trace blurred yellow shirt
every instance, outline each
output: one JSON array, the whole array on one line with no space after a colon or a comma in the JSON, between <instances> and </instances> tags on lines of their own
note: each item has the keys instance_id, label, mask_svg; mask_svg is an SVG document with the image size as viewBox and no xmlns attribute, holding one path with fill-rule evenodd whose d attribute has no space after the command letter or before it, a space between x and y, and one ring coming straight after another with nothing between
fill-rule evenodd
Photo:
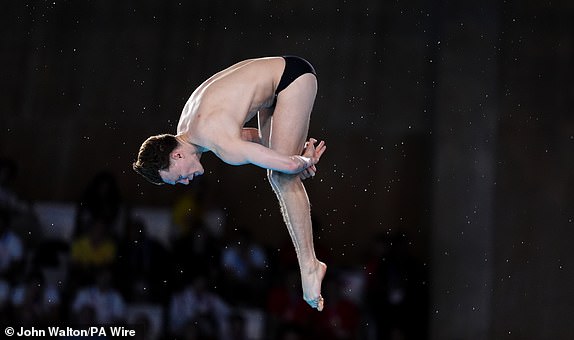
<instances>
[{"instance_id":1,"label":"blurred yellow shirt","mask_svg":"<svg viewBox=\"0 0 574 340\"><path fill-rule=\"evenodd\" d=\"M72 245L71 257L73 262L84 265L91 265L98 266L113 263L116 253L116 247L113 241L109 240L105 240L96 246L90 241L88 237L82 237L75 241Z\"/></svg>"}]
</instances>

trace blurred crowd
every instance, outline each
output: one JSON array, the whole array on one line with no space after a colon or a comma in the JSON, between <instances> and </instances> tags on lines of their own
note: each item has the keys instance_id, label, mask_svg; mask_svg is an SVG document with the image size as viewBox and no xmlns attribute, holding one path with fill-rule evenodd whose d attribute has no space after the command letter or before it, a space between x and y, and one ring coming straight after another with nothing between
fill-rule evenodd
<instances>
[{"instance_id":1,"label":"blurred crowd","mask_svg":"<svg viewBox=\"0 0 574 340\"><path fill-rule=\"evenodd\" d=\"M185 196L170 210L176 231L167 244L151 236L147 231L146 221L134 214L129 203L124 201L113 173L103 172L90 179L76 203L71 240L47 237L31 201L21 198L12 185L17 174L17 165L10 159L0 159L0 320L15 326L94 325L137 325L139 338L160 339L313 339L425 339L427 334L428 282L424 268L410 256L407 237L383 234L364 250L364 258L353 267L340 267L329 261L329 251L317 244L318 257L329 263L329 270L321 288L328 304L322 313L312 310L302 298L298 265L293 247L289 244L279 250L260 245L244 226L228 226L225 214L214 197ZM320 219L314 218L315 230L319 230Z\"/></svg>"}]
</instances>

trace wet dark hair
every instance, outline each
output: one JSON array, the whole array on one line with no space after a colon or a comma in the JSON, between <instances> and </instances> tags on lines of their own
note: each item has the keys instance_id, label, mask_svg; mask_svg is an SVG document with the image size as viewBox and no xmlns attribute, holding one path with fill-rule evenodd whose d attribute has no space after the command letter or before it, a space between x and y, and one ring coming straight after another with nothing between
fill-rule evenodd
<instances>
[{"instance_id":1,"label":"wet dark hair","mask_svg":"<svg viewBox=\"0 0 574 340\"><path fill-rule=\"evenodd\" d=\"M178 146L178 142L174 135L168 134L163 134L161 135L151 136L144 142L140 148L136 162L134 162L132 166L134 170L145 178L150 182L157 185L161 185L165 184L162 179L159 173L160 170L167 170L170 165L170 153Z\"/></svg>"}]
</instances>

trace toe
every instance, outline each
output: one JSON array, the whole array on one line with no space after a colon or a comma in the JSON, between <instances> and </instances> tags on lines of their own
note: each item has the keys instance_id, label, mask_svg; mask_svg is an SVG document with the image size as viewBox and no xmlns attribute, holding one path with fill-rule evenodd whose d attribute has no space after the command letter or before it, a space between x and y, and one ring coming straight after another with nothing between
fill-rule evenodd
<instances>
[{"instance_id":1,"label":"toe","mask_svg":"<svg viewBox=\"0 0 574 340\"><path fill-rule=\"evenodd\" d=\"M324 306L324 299L320 296L317 302L317 307L316 307L318 311L322 311Z\"/></svg>"}]
</instances>

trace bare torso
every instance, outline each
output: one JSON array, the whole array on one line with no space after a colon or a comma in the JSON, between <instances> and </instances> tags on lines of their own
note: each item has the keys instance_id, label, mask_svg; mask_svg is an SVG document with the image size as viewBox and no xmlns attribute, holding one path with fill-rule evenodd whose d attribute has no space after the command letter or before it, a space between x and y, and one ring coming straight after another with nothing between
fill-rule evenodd
<instances>
[{"instance_id":1,"label":"bare torso","mask_svg":"<svg viewBox=\"0 0 574 340\"><path fill-rule=\"evenodd\" d=\"M198 145L210 150L217 148L218 140L222 138L241 138L241 131L245 123L255 116L260 109L269 107L274 103L275 90L283 72L285 63L282 57L270 57L243 61L215 74L199 86L192 94L185 105L180 118L177 129L178 135L182 135L188 142Z\"/></svg>"}]
</instances>

